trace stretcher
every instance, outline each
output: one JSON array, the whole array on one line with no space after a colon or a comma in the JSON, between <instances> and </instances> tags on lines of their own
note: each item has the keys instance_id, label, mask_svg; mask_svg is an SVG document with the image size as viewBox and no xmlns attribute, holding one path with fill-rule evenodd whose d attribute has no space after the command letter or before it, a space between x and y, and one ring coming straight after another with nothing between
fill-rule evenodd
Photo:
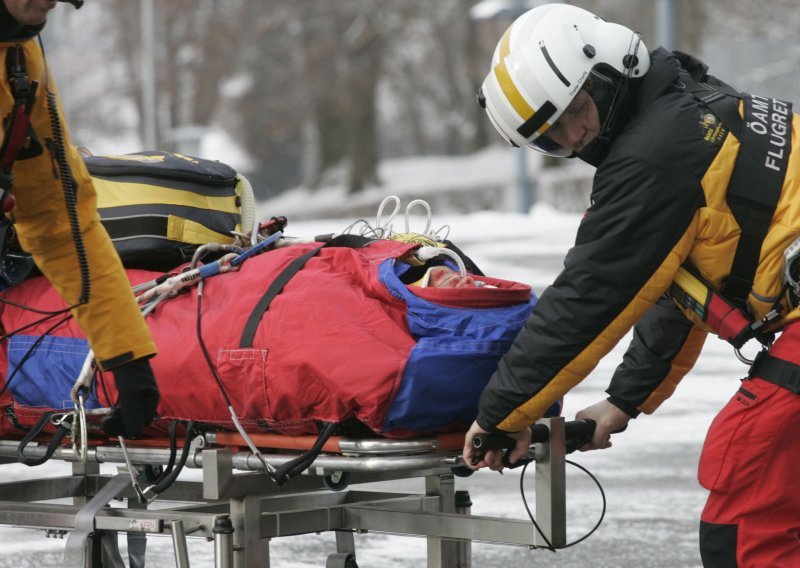
<instances>
[{"instance_id":1,"label":"stretcher","mask_svg":"<svg viewBox=\"0 0 800 568\"><path fill-rule=\"evenodd\" d=\"M465 277L464 260L451 250L403 239L290 244L277 230L247 247L173 275L133 274L132 283L162 354L152 359L162 397L158 417L141 440L110 439L100 433L96 423L115 398L114 386L98 377L80 328L67 320L55 333L26 306L35 305L46 314L63 308L63 301L49 292L41 279L9 290L2 314L4 328L26 332L12 336L4 352L5 384L13 398L0 415L0 462L34 465L49 459L72 463L71 476L0 484L0 524L38 529L65 538L64 567L125 566L118 549L117 533L128 533L130 566L145 566L140 538L149 534L171 535L178 567L188 566L187 537L211 540L216 567L268 567L270 538L335 531L337 550L321 561L328 568L356 568L355 533L384 532L428 538L428 567L469 567L472 540L552 549L566 546L565 486L566 424L561 417L544 418L530 456L535 462L536 507L532 520L472 516L466 491L456 491L457 478L471 473L462 460L463 429L473 420L479 392L536 302L529 287L482 276L479 285L458 289L462 304L452 305L454 291L410 285L411 253L421 263L445 255ZM364 489L361 484L424 479L424 491L417 493ZM185 349L191 342L181 322L196 328L198 349ZM186 468L202 470L201 482L179 474ZM116 464L116 475L100 474L100 464ZM216 354L213 364L196 355L200 351ZM230 297L248 309L231 309ZM365 322L381 321L377 332ZM128 507L109 505L121 498Z\"/></svg>"},{"instance_id":2,"label":"stretcher","mask_svg":"<svg viewBox=\"0 0 800 568\"><path fill-rule=\"evenodd\" d=\"M366 532L383 532L427 538L427 567L448 568L471 566L471 541L477 541L530 547L564 547L566 543L566 427L563 417L542 419L548 438L531 446L531 457L535 462L535 524L528 520L474 516L469 511L469 495L457 489L458 478L469 473L460 456L463 432L407 440L331 437L304 473L279 487L264 473L261 461L235 432L208 433L190 439L184 467L202 470L202 481L178 479L158 495L157 508L131 480L145 466L167 466L174 458L164 440L154 439L88 447L82 455L69 445L58 446L50 458L72 462L72 475L41 480L0 483L0 524L37 529L65 538L64 567L125 567L117 546L117 535L168 535L172 537L176 567L189 567L187 538L207 539L216 568L270 567L269 541L274 538L334 531L337 548L319 562L327 568L357 568L356 535ZM315 436L251 436L271 465L279 466L294 459L315 440ZM417 493L358 489L361 484L414 478L424 479L424 491ZM18 440L0 440L0 463L16 463ZM46 444L29 443L24 454L33 458L47 452ZM100 475L100 463L118 464L116 475ZM131 543L131 566L144 566ZM125 499L128 507L111 507L111 500ZM139 475L138 484L147 483L146 476Z\"/></svg>"}]
</instances>

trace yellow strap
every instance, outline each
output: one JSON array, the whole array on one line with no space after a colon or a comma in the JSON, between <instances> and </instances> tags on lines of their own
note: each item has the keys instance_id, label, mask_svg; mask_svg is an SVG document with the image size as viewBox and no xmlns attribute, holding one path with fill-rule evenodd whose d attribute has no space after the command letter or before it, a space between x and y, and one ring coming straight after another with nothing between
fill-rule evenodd
<instances>
[{"instance_id":1,"label":"yellow strap","mask_svg":"<svg viewBox=\"0 0 800 568\"><path fill-rule=\"evenodd\" d=\"M201 224L190 220L172 215L168 215L167 238L173 240L190 244L223 243L231 243L234 239L234 235L226 235L209 229ZM236 230L241 230L238 226Z\"/></svg>"},{"instance_id":2,"label":"yellow strap","mask_svg":"<svg viewBox=\"0 0 800 568\"><path fill-rule=\"evenodd\" d=\"M679 287L701 305L705 304L707 300L709 291L708 287L699 279L684 268L680 266L672 282Z\"/></svg>"},{"instance_id":3,"label":"yellow strap","mask_svg":"<svg viewBox=\"0 0 800 568\"><path fill-rule=\"evenodd\" d=\"M186 206L215 211L238 214L240 211L236 204L236 196L217 197L201 195L190 191L170 189L147 184L127 182L115 182L93 177L93 181L98 197L98 209L136 205L149 205L158 204Z\"/></svg>"}]
</instances>

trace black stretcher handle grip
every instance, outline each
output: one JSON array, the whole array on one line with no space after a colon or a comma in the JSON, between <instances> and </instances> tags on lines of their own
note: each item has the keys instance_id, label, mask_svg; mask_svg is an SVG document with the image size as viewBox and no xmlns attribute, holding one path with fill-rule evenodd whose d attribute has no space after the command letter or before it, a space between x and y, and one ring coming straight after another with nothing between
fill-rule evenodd
<instances>
[{"instance_id":1,"label":"black stretcher handle grip","mask_svg":"<svg viewBox=\"0 0 800 568\"><path fill-rule=\"evenodd\" d=\"M529 459L521 459L513 464L508 463L508 455L517 442L506 434L493 433L479 434L474 437L472 442L473 448L484 453L489 450L498 449L507 450L503 462L505 466L511 468L528 463ZM565 422L565 439L566 453L571 453L590 442L596 428L596 421L589 419ZM540 443L548 441L550 436L550 429L545 424L535 424L531 427L532 435L531 443Z\"/></svg>"}]
</instances>

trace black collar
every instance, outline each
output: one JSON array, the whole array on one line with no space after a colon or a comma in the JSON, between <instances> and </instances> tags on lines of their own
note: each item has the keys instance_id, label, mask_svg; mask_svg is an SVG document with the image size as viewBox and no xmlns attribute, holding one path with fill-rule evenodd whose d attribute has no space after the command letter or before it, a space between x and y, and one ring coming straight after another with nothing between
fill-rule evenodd
<instances>
[{"instance_id":1,"label":"black collar","mask_svg":"<svg viewBox=\"0 0 800 568\"><path fill-rule=\"evenodd\" d=\"M44 28L45 22L36 26L27 26L16 21L8 11L4 1L0 0L0 41L5 41L26 40L36 36Z\"/></svg>"}]
</instances>

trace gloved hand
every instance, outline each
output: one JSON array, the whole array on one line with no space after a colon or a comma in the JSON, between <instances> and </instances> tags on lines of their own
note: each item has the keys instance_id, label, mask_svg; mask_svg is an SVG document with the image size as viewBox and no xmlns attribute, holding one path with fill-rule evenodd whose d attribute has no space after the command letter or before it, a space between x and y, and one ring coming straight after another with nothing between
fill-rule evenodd
<instances>
[{"instance_id":1,"label":"gloved hand","mask_svg":"<svg viewBox=\"0 0 800 568\"><path fill-rule=\"evenodd\" d=\"M131 438L139 436L143 429L154 419L159 399L159 393L157 384L148 359L144 358L132 361L113 369L115 383L119 394L117 404L113 409L110 415L101 422L101 429L110 436L121 436Z\"/></svg>"}]
</instances>

